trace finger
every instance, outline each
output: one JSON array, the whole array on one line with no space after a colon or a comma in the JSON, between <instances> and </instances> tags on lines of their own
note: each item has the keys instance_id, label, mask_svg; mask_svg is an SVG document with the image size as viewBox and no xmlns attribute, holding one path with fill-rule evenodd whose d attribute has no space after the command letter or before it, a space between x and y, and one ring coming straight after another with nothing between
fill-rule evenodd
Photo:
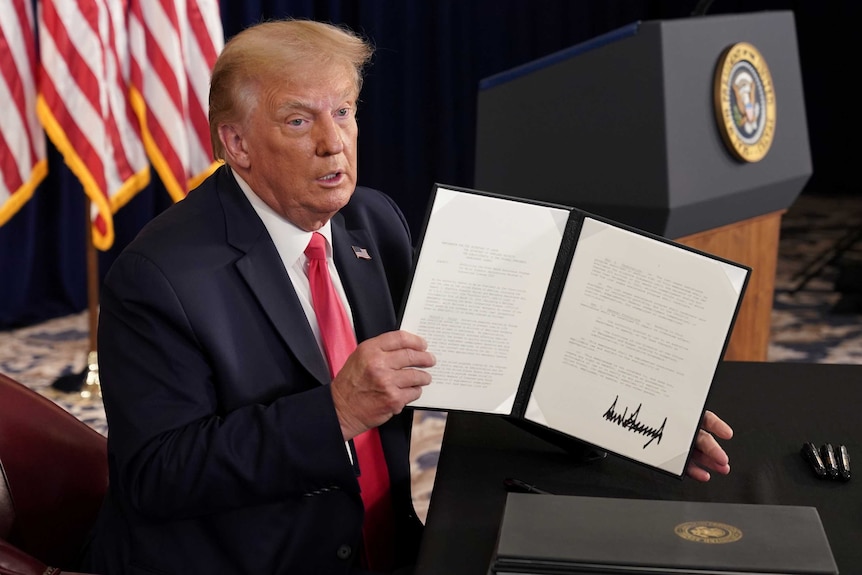
<instances>
[{"instance_id":1,"label":"finger","mask_svg":"<svg viewBox=\"0 0 862 575\"><path fill-rule=\"evenodd\" d=\"M729 457L725 451L711 434L703 430L698 430L698 433L695 444L695 449L716 463L716 465L722 466L729 463Z\"/></svg>"},{"instance_id":2,"label":"finger","mask_svg":"<svg viewBox=\"0 0 862 575\"><path fill-rule=\"evenodd\" d=\"M701 427L719 438L727 440L731 439L733 435L733 430L729 425L712 411L706 410L704 414Z\"/></svg>"},{"instance_id":3,"label":"finger","mask_svg":"<svg viewBox=\"0 0 862 575\"><path fill-rule=\"evenodd\" d=\"M422 393L422 388L418 386L414 387L404 388L402 397L403 401L400 407L392 413L396 414L400 413L404 407L417 400L421 397Z\"/></svg>"},{"instance_id":4,"label":"finger","mask_svg":"<svg viewBox=\"0 0 862 575\"><path fill-rule=\"evenodd\" d=\"M389 389L385 395L381 397L379 405L387 419L393 415L399 414L405 406L421 397L423 387L430 383L430 379L421 378L412 382L416 385L408 385L403 382L398 382L395 387Z\"/></svg>"},{"instance_id":5,"label":"finger","mask_svg":"<svg viewBox=\"0 0 862 575\"><path fill-rule=\"evenodd\" d=\"M699 451L694 451L689 461L689 465L694 465L704 469L714 471L723 475L726 475L730 473L730 467L729 462L720 462Z\"/></svg>"},{"instance_id":6,"label":"finger","mask_svg":"<svg viewBox=\"0 0 862 575\"><path fill-rule=\"evenodd\" d=\"M411 349L421 351L427 350L427 343L425 339L420 336L404 330L396 330L381 334L368 341L375 341L381 351L395 351L403 349Z\"/></svg>"},{"instance_id":7,"label":"finger","mask_svg":"<svg viewBox=\"0 0 862 575\"><path fill-rule=\"evenodd\" d=\"M695 451L694 450L686 468L686 474L696 480L703 482L709 481L711 478L710 470L721 474L726 475L730 473L730 464L725 464L721 465L701 452Z\"/></svg>"},{"instance_id":8,"label":"finger","mask_svg":"<svg viewBox=\"0 0 862 575\"><path fill-rule=\"evenodd\" d=\"M415 368L429 368L434 366L436 362L436 357L430 352L407 348L391 351L387 359L387 363L392 369Z\"/></svg>"},{"instance_id":9,"label":"finger","mask_svg":"<svg viewBox=\"0 0 862 575\"><path fill-rule=\"evenodd\" d=\"M432 376L427 372L420 369L406 368L394 373L393 380L396 387L403 389L423 387L429 385L432 381Z\"/></svg>"},{"instance_id":10,"label":"finger","mask_svg":"<svg viewBox=\"0 0 862 575\"><path fill-rule=\"evenodd\" d=\"M711 478L710 473L704 469L699 467L693 463L688 463L686 470L686 475L698 481L703 482L708 482Z\"/></svg>"}]
</instances>

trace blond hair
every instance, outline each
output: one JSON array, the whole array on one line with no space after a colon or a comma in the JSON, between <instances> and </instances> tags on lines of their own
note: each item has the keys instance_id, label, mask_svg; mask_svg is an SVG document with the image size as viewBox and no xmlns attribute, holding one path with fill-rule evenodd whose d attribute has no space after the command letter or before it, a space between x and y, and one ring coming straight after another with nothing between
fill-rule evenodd
<instances>
[{"instance_id":1,"label":"blond hair","mask_svg":"<svg viewBox=\"0 0 862 575\"><path fill-rule=\"evenodd\" d=\"M211 142L215 159L224 159L224 150L217 131L222 123L242 122L252 108L262 83L303 71L331 64L342 64L354 70L357 96L362 86L364 68L374 52L371 44L347 28L325 23L307 20L289 19L261 23L243 30L227 42L216 62L212 74L209 98L209 119Z\"/></svg>"}]
</instances>

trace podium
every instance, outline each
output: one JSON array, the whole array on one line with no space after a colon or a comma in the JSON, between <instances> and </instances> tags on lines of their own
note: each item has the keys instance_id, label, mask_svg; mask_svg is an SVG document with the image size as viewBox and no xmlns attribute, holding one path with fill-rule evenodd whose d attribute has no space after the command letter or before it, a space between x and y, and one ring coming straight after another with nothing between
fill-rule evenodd
<instances>
[{"instance_id":1,"label":"podium","mask_svg":"<svg viewBox=\"0 0 862 575\"><path fill-rule=\"evenodd\" d=\"M479 84L474 187L492 192L573 206L753 267L752 276L724 359L732 360L766 360L781 217L802 190L812 171L793 12L777 11L637 22L540 59L482 80Z\"/></svg>"}]
</instances>

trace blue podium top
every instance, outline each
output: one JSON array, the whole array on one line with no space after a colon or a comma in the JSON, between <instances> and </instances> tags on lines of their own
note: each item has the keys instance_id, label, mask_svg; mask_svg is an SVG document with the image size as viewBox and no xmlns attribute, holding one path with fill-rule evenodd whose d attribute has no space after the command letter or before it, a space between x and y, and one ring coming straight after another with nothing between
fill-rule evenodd
<instances>
[{"instance_id":1,"label":"blue podium top","mask_svg":"<svg viewBox=\"0 0 862 575\"><path fill-rule=\"evenodd\" d=\"M489 89L516 79L575 56L600 47L634 35L638 32L641 22L637 21L627 25L608 32L591 39L540 58L480 80L479 87L480 91Z\"/></svg>"}]
</instances>

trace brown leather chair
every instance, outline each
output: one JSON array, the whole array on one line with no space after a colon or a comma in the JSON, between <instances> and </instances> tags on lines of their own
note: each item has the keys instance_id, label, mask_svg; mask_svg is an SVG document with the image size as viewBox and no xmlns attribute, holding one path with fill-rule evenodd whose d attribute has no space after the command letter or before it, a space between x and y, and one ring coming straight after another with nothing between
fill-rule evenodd
<instances>
[{"instance_id":1,"label":"brown leather chair","mask_svg":"<svg viewBox=\"0 0 862 575\"><path fill-rule=\"evenodd\" d=\"M106 438L45 397L0 373L0 575L51 575L72 572L79 568L80 553L92 527L108 485Z\"/></svg>"}]
</instances>

